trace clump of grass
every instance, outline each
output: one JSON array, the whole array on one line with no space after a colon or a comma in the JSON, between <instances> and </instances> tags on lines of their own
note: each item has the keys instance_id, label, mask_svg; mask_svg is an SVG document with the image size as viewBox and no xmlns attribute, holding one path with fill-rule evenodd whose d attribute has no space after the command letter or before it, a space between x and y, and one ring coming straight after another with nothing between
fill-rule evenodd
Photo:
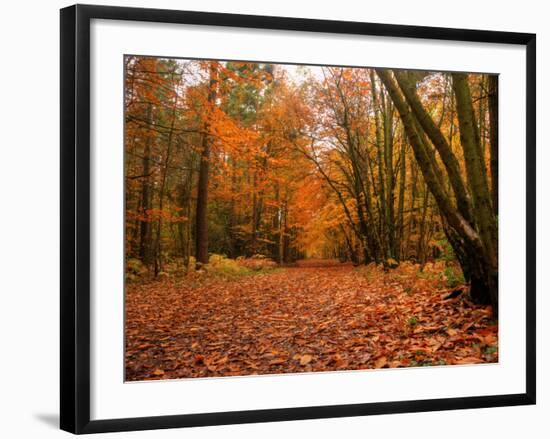
<instances>
[{"instance_id":1,"label":"clump of grass","mask_svg":"<svg viewBox=\"0 0 550 439\"><path fill-rule=\"evenodd\" d=\"M431 281L438 280L439 276L437 272L435 272L427 270L419 270L417 273L417 277L421 279L427 280Z\"/></svg>"},{"instance_id":2,"label":"clump of grass","mask_svg":"<svg viewBox=\"0 0 550 439\"><path fill-rule=\"evenodd\" d=\"M409 363L409 367L426 367L434 365L432 361L431 360L427 360L419 361L413 360Z\"/></svg>"},{"instance_id":3,"label":"clump of grass","mask_svg":"<svg viewBox=\"0 0 550 439\"><path fill-rule=\"evenodd\" d=\"M224 278L236 278L249 275L253 272L244 266L239 265L236 260L225 257L224 255L212 254L209 258L209 262L203 267L205 272L210 275L223 277Z\"/></svg>"},{"instance_id":4,"label":"clump of grass","mask_svg":"<svg viewBox=\"0 0 550 439\"><path fill-rule=\"evenodd\" d=\"M205 272L210 275L217 276L227 279L234 279L246 276L268 272L272 272L277 268L277 264L270 259L257 257L232 259L228 258L224 255L212 254L209 258L209 263L203 267Z\"/></svg>"},{"instance_id":5,"label":"clump of grass","mask_svg":"<svg viewBox=\"0 0 550 439\"><path fill-rule=\"evenodd\" d=\"M457 267L451 266L447 266L444 270L444 276L446 280L446 283L449 288L453 288L465 283L465 280L462 271Z\"/></svg>"}]
</instances>

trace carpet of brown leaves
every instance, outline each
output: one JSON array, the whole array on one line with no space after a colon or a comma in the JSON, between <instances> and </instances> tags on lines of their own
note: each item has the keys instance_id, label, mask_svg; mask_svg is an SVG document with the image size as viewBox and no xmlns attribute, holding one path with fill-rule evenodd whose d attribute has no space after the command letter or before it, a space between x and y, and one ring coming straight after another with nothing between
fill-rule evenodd
<instances>
[{"instance_id":1,"label":"carpet of brown leaves","mask_svg":"<svg viewBox=\"0 0 550 439\"><path fill-rule=\"evenodd\" d=\"M498 361L498 329L489 307L473 305L464 293L453 299L445 299L450 291L439 278L440 268L428 265L419 276L418 266L406 263L388 273L377 267L354 268L350 265L319 261L228 281L205 274L174 280L165 280L139 285L128 285L126 294L126 381L143 380L366 369L373 368L489 363Z\"/></svg>"}]
</instances>

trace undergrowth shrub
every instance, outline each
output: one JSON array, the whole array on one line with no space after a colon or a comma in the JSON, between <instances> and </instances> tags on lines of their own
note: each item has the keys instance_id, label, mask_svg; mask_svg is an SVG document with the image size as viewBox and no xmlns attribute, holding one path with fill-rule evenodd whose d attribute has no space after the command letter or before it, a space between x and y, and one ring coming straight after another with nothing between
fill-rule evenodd
<instances>
[{"instance_id":1,"label":"undergrowth shrub","mask_svg":"<svg viewBox=\"0 0 550 439\"><path fill-rule=\"evenodd\" d=\"M207 273L216 276L221 276L227 278L235 278L273 270L277 267L276 263L270 259L265 257L255 256L248 258L241 258L233 259L227 258L225 255L213 254L209 258L209 262L204 268Z\"/></svg>"},{"instance_id":2,"label":"undergrowth shrub","mask_svg":"<svg viewBox=\"0 0 550 439\"><path fill-rule=\"evenodd\" d=\"M277 265L274 261L262 255L255 255L250 258L238 258L237 263L242 266L255 271L258 271L275 268Z\"/></svg>"}]
</instances>

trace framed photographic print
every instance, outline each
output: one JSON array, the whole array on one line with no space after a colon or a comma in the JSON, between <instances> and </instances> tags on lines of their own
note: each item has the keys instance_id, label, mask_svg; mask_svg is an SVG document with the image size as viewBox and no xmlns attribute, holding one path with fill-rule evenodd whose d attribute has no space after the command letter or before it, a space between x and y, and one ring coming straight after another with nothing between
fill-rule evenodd
<instances>
[{"instance_id":1,"label":"framed photographic print","mask_svg":"<svg viewBox=\"0 0 550 439\"><path fill-rule=\"evenodd\" d=\"M61 428L74 433L85 433L535 404L535 38L533 34L195 12L77 5L61 10Z\"/></svg>"}]
</instances>

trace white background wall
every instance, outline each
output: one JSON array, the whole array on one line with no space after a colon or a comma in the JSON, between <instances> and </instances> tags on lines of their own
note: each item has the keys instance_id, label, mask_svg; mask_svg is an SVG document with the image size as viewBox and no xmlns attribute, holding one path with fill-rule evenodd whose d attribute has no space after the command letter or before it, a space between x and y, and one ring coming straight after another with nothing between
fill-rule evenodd
<instances>
[{"instance_id":1,"label":"white background wall","mask_svg":"<svg viewBox=\"0 0 550 439\"><path fill-rule=\"evenodd\" d=\"M58 116L59 92L59 28L58 9L71 3L57 0L47 2L27 1L3 3L1 12L0 103L0 430L0 436L8 438L49 438L67 436L58 430L58 377L59 195L59 120ZM100 4L212 11L422 25L530 32L538 34L538 247L538 347L539 351L538 402L536 406L292 422L103 435L110 437L168 438L185 436L191 438L371 437L398 438L414 437L475 438L549 437L550 431L550 384L543 371L548 365L549 325L544 319L549 303L543 296L550 284L544 277L549 261L550 236L541 226L550 219L547 196L550 191L550 176L542 174L550 164L548 151L542 147L548 138L544 130L549 113L542 103L550 100L550 90L545 81L548 71L548 48L550 40L549 14L543 1L525 0L520 2L465 0L459 2L394 0L389 2L348 0L299 2L295 0L260 1L232 0L168 0L146 1L102 0Z\"/></svg>"}]
</instances>

